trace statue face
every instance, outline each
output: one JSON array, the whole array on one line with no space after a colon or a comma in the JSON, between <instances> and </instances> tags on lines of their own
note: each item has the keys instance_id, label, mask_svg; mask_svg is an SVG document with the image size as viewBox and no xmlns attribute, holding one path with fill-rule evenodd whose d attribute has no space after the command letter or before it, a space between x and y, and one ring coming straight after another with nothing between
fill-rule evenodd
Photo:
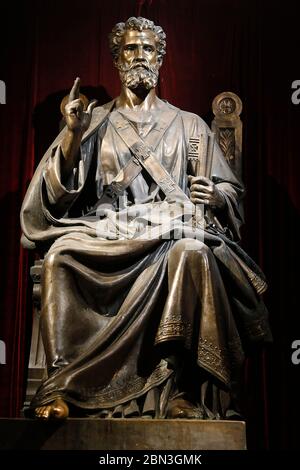
<instances>
[{"instance_id":1,"label":"statue face","mask_svg":"<svg viewBox=\"0 0 300 470\"><path fill-rule=\"evenodd\" d=\"M152 65L157 65L157 53L155 37L154 33L151 31L141 31L130 30L125 32L123 39L123 43L121 48L119 60L126 64L131 65L134 61L139 62L146 61Z\"/></svg>"},{"instance_id":2,"label":"statue face","mask_svg":"<svg viewBox=\"0 0 300 470\"><path fill-rule=\"evenodd\" d=\"M149 30L143 31L127 30L124 35L119 57L116 65L119 70L121 80L124 85L131 89L134 89L140 86L150 89L156 86L158 78L158 72L160 65L158 61L158 56L157 52L155 34Z\"/></svg>"}]
</instances>

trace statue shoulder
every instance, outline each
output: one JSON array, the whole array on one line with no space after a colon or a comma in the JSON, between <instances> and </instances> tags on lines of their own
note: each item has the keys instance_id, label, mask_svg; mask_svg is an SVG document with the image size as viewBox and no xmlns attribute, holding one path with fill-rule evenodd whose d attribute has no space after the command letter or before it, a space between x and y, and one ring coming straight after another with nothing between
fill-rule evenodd
<instances>
[{"instance_id":1,"label":"statue shoulder","mask_svg":"<svg viewBox=\"0 0 300 470\"><path fill-rule=\"evenodd\" d=\"M113 111L112 110L114 106L115 100L113 100L111 101L99 106L97 106L93 109L92 118L99 120L100 119L105 115L111 111Z\"/></svg>"},{"instance_id":2,"label":"statue shoulder","mask_svg":"<svg viewBox=\"0 0 300 470\"><path fill-rule=\"evenodd\" d=\"M201 134L210 132L210 128L209 127L203 119L198 115L194 113L177 108L168 102L164 102L172 109L177 110L184 124L185 129L188 135L196 134Z\"/></svg>"},{"instance_id":3,"label":"statue shoulder","mask_svg":"<svg viewBox=\"0 0 300 470\"><path fill-rule=\"evenodd\" d=\"M110 101L94 108L93 113L99 114L106 110L111 110L113 107L115 103L115 99L114 99Z\"/></svg>"},{"instance_id":4,"label":"statue shoulder","mask_svg":"<svg viewBox=\"0 0 300 470\"><path fill-rule=\"evenodd\" d=\"M115 100L113 100L105 104L94 108L90 125L89 127L83 136L82 141L83 142L102 124L109 114L113 108L114 106Z\"/></svg>"},{"instance_id":5,"label":"statue shoulder","mask_svg":"<svg viewBox=\"0 0 300 470\"><path fill-rule=\"evenodd\" d=\"M181 115L185 130L187 136L192 137L197 137L200 135L206 134L210 133L210 128L202 118L196 114L186 111L180 110Z\"/></svg>"},{"instance_id":6,"label":"statue shoulder","mask_svg":"<svg viewBox=\"0 0 300 470\"><path fill-rule=\"evenodd\" d=\"M189 127L193 127L197 128L200 132L204 133L209 131L209 128L205 121L198 115L197 114L182 110L180 110L181 115L184 122L185 126Z\"/></svg>"}]
</instances>

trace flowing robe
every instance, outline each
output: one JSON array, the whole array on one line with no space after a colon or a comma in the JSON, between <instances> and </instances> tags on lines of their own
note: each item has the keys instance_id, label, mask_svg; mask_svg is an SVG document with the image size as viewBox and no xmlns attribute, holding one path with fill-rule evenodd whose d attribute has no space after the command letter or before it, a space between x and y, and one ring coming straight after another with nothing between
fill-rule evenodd
<instances>
[{"instance_id":1,"label":"flowing robe","mask_svg":"<svg viewBox=\"0 0 300 470\"><path fill-rule=\"evenodd\" d=\"M61 177L61 143L64 130L51 146L37 169L24 201L21 214L22 229L26 238L48 249L43 265L41 329L47 360L48 376L33 399L32 407L43 405L59 397L81 409L96 410L115 416L146 415L164 417L169 398L189 387L198 401L201 385L209 378L226 390L230 390L237 379L248 342L270 340L266 309L260 295L266 287L263 275L257 266L238 245L240 224L239 201L244 189L231 171L217 145L214 150L211 177L224 196L225 206L217 215L226 231L221 231L213 224L205 224L195 230L178 215L176 201L173 206L167 203L158 187L144 170L136 177L120 200L118 208L106 207L100 219L92 208L102 195L104 189L133 156L116 131L121 112L151 148L157 158L184 192L189 195L188 177L196 171L188 157L190 138L206 135L209 129L198 116L180 110L156 98L156 112L124 112L113 109L113 102L95 109L90 127L83 137L78 165L66 181ZM176 371L178 355L183 359L184 379L179 380Z\"/></svg>"}]
</instances>

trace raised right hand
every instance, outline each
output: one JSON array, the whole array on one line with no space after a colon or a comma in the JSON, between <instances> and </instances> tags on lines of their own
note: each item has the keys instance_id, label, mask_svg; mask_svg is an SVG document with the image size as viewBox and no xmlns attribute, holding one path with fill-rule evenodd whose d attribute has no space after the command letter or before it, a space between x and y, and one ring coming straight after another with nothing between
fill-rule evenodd
<instances>
[{"instance_id":1,"label":"raised right hand","mask_svg":"<svg viewBox=\"0 0 300 470\"><path fill-rule=\"evenodd\" d=\"M65 107L65 115L64 115L68 129L73 133L83 135L88 128L90 124L93 110L97 103L96 99L90 103L86 111L84 111L84 105L80 97L80 78L77 77L75 80L69 96L69 100Z\"/></svg>"}]
</instances>

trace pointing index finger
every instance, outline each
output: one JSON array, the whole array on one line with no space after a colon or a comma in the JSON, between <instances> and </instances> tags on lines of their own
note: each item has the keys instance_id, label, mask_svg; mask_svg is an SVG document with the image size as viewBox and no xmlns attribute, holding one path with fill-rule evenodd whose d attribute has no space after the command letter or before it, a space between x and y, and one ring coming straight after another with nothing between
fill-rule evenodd
<instances>
[{"instance_id":1,"label":"pointing index finger","mask_svg":"<svg viewBox=\"0 0 300 470\"><path fill-rule=\"evenodd\" d=\"M75 80L72 88L69 95L69 103L74 100L79 98L80 84L80 79L78 76Z\"/></svg>"}]
</instances>

